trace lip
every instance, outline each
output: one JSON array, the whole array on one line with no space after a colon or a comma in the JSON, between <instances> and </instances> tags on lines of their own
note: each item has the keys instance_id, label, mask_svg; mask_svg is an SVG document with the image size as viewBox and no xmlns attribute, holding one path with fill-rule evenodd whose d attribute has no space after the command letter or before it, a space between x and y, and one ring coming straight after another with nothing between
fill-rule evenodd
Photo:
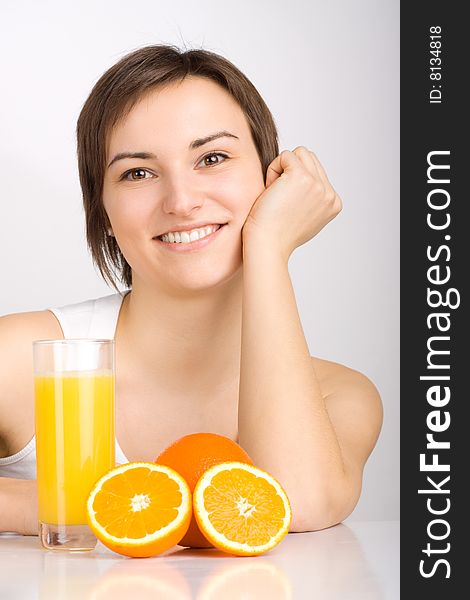
<instances>
[{"instance_id":1,"label":"lip","mask_svg":"<svg viewBox=\"0 0 470 600\"><path fill-rule=\"evenodd\" d=\"M153 238L153 240L164 248L170 251L177 252L187 252L196 251L208 245L213 241L214 241L219 234L224 228L226 224L222 224L216 231L205 237L201 239L192 242L186 243L165 242L157 237ZM196 228L194 225L189 228L186 228L186 230ZM180 231L184 231L185 229L180 229Z\"/></svg>"}]
</instances>

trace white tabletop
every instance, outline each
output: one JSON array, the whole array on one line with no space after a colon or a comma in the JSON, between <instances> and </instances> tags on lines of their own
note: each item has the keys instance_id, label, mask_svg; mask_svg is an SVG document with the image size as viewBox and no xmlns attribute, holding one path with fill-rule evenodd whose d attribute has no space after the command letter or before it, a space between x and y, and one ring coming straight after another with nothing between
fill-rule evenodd
<instances>
[{"instance_id":1,"label":"white tabletop","mask_svg":"<svg viewBox=\"0 0 470 600\"><path fill-rule=\"evenodd\" d=\"M290 599L311 600L378 600L399 598L399 522L348 522L319 532L290 534L272 551L257 557L236 557L214 550L193 550L176 547L162 555L144 559L132 559L113 553L100 544L92 552L70 553L42 550L37 537L0 534L0 599L5 600L134 600L160 599L165 600L286 600Z\"/></svg>"}]
</instances>

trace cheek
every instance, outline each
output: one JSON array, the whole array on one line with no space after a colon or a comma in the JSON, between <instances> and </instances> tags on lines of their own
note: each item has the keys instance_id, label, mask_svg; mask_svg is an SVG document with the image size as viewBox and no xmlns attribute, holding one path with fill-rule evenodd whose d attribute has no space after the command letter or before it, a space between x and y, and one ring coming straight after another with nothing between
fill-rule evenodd
<instances>
[{"instance_id":1,"label":"cheek","mask_svg":"<svg viewBox=\"0 0 470 600\"><path fill-rule=\"evenodd\" d=\"M148 222L148 218L151 211L151 203L146 198L146 190L142 189L138 190L129 190L113 193L112 201L103 203L109 218L116 232L129 230L138 225L141 229L143 223Z\"/></svg>"},{"instance_id":2,"label":"cheek","mask_svg":"<svg viewBox=\"0 0 470 600\"><path fill-rule=\"evenodd\" d=\"M252 171L236 174L225 174L219 178L211 190L214 198L223 198L224 203L233 213L244 220L259 196L263 192L265 188L261 172Z\"/></svg>"},{"instance_id":3,"label":"cheek","mask_svg":"<svg viewBox=\"0 0 470 600\"><path fill-rule=\"evenodd\" d=\"M252 181L246 182L241 190L240 201L240 209L243 214L243 220L245 220L259 196L261 195L265 188L262 180L257 180L253 179Z\"/></svg>"}]
</instances>

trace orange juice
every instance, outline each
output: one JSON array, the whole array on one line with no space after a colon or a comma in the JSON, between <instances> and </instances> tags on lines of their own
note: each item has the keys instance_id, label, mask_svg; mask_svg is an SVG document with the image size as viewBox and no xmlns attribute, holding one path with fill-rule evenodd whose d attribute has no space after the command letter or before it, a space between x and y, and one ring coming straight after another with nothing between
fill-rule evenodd
<instances>
[{"instance_id":1,"label":"orange juice","mask_svg":"<svg viewBox=\"0 0 470 600\"><path fill-rule=\"evenodd\" d=\"M114 408L114 377L110 371L91 371L48 375L35 375L36 450L38 487L39 519L41 523L75 525L86 524L86 500L95 482L115 465Z\"/></svg>"}]
</instances>

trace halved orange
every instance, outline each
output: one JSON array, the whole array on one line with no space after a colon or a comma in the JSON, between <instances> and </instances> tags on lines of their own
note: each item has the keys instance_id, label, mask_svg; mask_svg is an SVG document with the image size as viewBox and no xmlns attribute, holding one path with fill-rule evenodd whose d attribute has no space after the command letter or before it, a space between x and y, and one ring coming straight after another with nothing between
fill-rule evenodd
<instances>
[{"instance_id":1,"label":"halved orange","mask_svg":"<svg viewBox=\"0 0 470 600\"><path fill-rule=\"evenodd\" d=\"M169 446L156 458L155 462L173 468L184 477L192 493L197 482L204 472L214 464L231 461L253 464L252 460L240 445L228 437L210 432L199 432L186 435L178 439ZM202 534L193 515L189 529L179 544L195 548L204 548L211 547L211 543Z\"/></svg>"},{"instance_id":2,"label":"halved orange","mask_svg":"<svg viewBox=\"0 0 470 600\"><path fill-rule=\"evenodd\" d=\"M193 510L198 525L205 537L216 547L223 551L242 556L252 556L261 554L275 547L288 532L292 518L291 508L287 495L280 484L273 476L254 466L238 462L225 462L209 468L198 481L193 494Z\"/></svg>"},{"instance_id":3,"label":"halved orange","mask_svg":"<svg viewBox=\"0 0 470 600\"><path fill-rule=\"evenodd\" d=\"M145 462L132 462L114 468L97 481L87 500L87 515L89 524L96 537L106 546L117 553L134 557L148 557L165 551L177 544L185 534L190 524L192 513L191 491L183 477L169 467Z\"/></svg>"}]
</instances>

